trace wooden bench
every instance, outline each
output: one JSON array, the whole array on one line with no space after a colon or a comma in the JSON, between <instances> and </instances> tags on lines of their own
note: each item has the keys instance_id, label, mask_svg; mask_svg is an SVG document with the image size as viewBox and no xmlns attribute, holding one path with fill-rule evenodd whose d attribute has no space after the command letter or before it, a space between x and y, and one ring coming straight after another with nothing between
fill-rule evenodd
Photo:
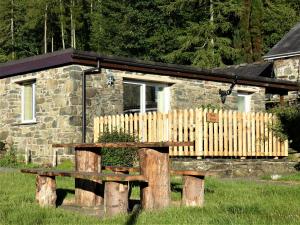
<instances>
[{"instance_id":1,"label":"wooden bench","mask_svg":"<svg viewBox=\"0 0 300 225\"><path fill-rule=\"evenodd\" d=\"M127 213L128 207L128 193L129 189L128 186L128 182L135 181L139 181L145 183L147 181L143 175L114 174L106 174L94 172L63 171L54 170L36 169L22 169L21 172L24 173L36 174L36 199L40 206L56 206L56 201L57 197L56 192L56 182L55 177L58 176L72 177L82 179L102 181L105 183L104 188L104 209L105 215L109 216L113 216L122 213Z\"/></svg>"},{"instance_id":2,"label":"wooden bench","mask_svg":"<svg viewBox=\"0 0 300 225\"><path fill-rule=\"evenodd\" d=\"M183 176L183 182L182 197L181 204L184 206L194 206L203 207L204 203L204 182L205 176L210 175L213 173L205 171L185 170L170 170L170 174L173 175L178 175ZM102 169L105 170L109 170L115 172L129 173L130 172L140 172L140 168L136 167L132 167L110 166L103 166Z\"/></svg>"}]
</instances>

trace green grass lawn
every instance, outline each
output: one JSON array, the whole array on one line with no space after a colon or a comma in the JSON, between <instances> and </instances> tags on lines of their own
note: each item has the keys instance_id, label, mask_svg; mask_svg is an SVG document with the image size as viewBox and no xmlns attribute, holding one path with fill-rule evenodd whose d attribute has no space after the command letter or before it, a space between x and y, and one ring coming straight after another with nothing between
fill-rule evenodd
<instances>
[{"instance_id":1,"label":"green grass lawn","mask_svg":"<svg viewBox=\"0 0 300 225\"><path fill-rule=\"evenodd\" d=\"M205 208L197 208L173 207L168 209L154 212L143 212L136 216L131 215L102 220L95 217L91 217L85 216L58 208L40 208L35 202L34 196L35 192L35 177L32 175L16 173L0 173L0 225L42 225L89 224L122 224L126 225L135 224L236 224L300 224L300 185L281 185L261 183L256 183L249 181L226 181L215 179L207 179L206 183L205 198ZM70 189L74 189L74 182L72 178L64 178L58 177L57 182L58 188ZM176 179L173 188L172 199L176 200L180 199L180 194L177 189L180 185L180 180ZM133 194L134 199L138 196L138 189L134 187ZM70 198L74 196L70 192L67 197Z\"/></svg>"}]
</instances>

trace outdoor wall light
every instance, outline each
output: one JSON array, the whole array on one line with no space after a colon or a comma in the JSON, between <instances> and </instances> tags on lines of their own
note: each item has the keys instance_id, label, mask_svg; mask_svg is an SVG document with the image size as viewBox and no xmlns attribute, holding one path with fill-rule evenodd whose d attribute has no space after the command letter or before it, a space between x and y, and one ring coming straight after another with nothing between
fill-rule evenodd
<instances>
[{"instance_id":1,"label":"outdoor wall light","mask_svg":"<svg viewBox=\"0 0 300 225\"><path fill-rule=\"evenodd\" d=\"M115 80L114 76L111 75L110 74L107 78L106 84L109 86L113 86L115 82Z\"/></svg>"},{"instance_id":2,"label":"outdoor wall light","mask_svg":"<svg viewBox=\"0 0 300 225\"><path fill-rule=\"evenodd\" d=\"M222 103L224 104L226 100L226 97L231 94L233 89L237 82L238 78L237 74L236 76L235 74L235 78L228 90L224 91L224 90L219 89L219 94L221 98Z\"/></svg>"}]
</instances>

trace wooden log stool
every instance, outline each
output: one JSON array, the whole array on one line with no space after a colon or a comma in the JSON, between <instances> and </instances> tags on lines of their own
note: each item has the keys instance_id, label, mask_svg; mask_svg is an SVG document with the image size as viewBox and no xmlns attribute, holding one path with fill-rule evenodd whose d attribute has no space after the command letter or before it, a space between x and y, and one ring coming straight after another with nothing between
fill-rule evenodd
<instances>
[{"instance_id":1,"label":"wooden log stool","mask_svg":"<svg viewBox=\"0 0 300 225\"><path fill-rule=\"evenodd\" d=\"M36 178L36 200L39 205L43 207L48 206L52 207L56 207L57 194L56 193L56 183L55 176L45 176L37 175Z\"/></svg>"},{"instance_id":2,"label":"wooden log stool","mask_svg":"<svg viewBox=\"0 0 300 225\"><path fill-rule=\"evenodd\" d=\"M96 179L90 180L75 178L75 201L77 205L90 207L93 206L98 206L103 204L103 192L104 188L102 182ZM75 165L76 171L81 172L94 172L101 173L101 157L99 153L99 148L91 149L86 150L82 148L75 148Z\"/></svg>"},{"instance_id":3,"label":"wooden log stool","mask_svg":"<svg viewBox=\"0 0 300 225\"><path fill-rule=\"evenodd\" d=\"M183 180L182 199L181 204L184 206L192 206L203 207L204 203L204 180L205 176L209 173L205 172L188 170L173 170L172 173L174 175L181 175L183 176Z\"/></svg>"},{"instance_id":4,"label":"wooden log stool","mask_svg":"<svg viewBox=\"0 0 300 225\"><path fill-rule=\"evenodd\" d=\"M169 206L171 201L170 177L169 154L169 147L163 148L157 148L155 149L143 148L139 150L140 168L141 174L145 176L148 181L147 185L141 187L141 204L143 209L148 210L159 209L164 208Z\"/></svg>"}]
</instances>

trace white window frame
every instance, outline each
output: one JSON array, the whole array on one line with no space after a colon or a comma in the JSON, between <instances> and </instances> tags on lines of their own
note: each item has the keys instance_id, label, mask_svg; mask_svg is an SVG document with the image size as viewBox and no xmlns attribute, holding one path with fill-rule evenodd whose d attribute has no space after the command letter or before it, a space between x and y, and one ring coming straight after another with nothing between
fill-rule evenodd
<instances>
[{"instance_id":1,"label":"white window frame","mask_svg":"<svg viewBox=\"0 0 300 225\"><path fill-rule=\"evenodd\" d=\"M36 85L36 81L32 81L32 82L21 83L22 87L21 104L21 122L24 123L35 123L36 121L36 110L35 93L36 93L35 89ZM29 85L30 83L32 86L32 112L33 116L32 120L26 120L24 119L25 113L25 96L24 91L25 85Z\"/></svg>"},{"instance_id":2,"label":"white window frame","mask_svg":"<svg viewBox=\"0 0 300 225\"><path fill-rule=\"evenodd\" d=\"M251 94L249 93L244 93L238 92L237 94L238 98L239 96L244 97L245 101L245 105L244 112L248 113L249 112L251 111Z\"/></svg>"},{"instance_id":3,"label":"white window frame","mask_svg":"<svg viewBox=\"0 0 300 225\"><path fill-rule=\"evenodd\" d=\"M168 85L164 84L148 82L140 81L134 81L124 80L123 83L128 84L140 85L140 113L146 113L146 88L147 84L149 86L161 87L164 88L164 102L167 102L167 104L164 104L163 109L163 111L164 113L169 111L170 107L170 89Z\"/></svg>"}]
</instances>

